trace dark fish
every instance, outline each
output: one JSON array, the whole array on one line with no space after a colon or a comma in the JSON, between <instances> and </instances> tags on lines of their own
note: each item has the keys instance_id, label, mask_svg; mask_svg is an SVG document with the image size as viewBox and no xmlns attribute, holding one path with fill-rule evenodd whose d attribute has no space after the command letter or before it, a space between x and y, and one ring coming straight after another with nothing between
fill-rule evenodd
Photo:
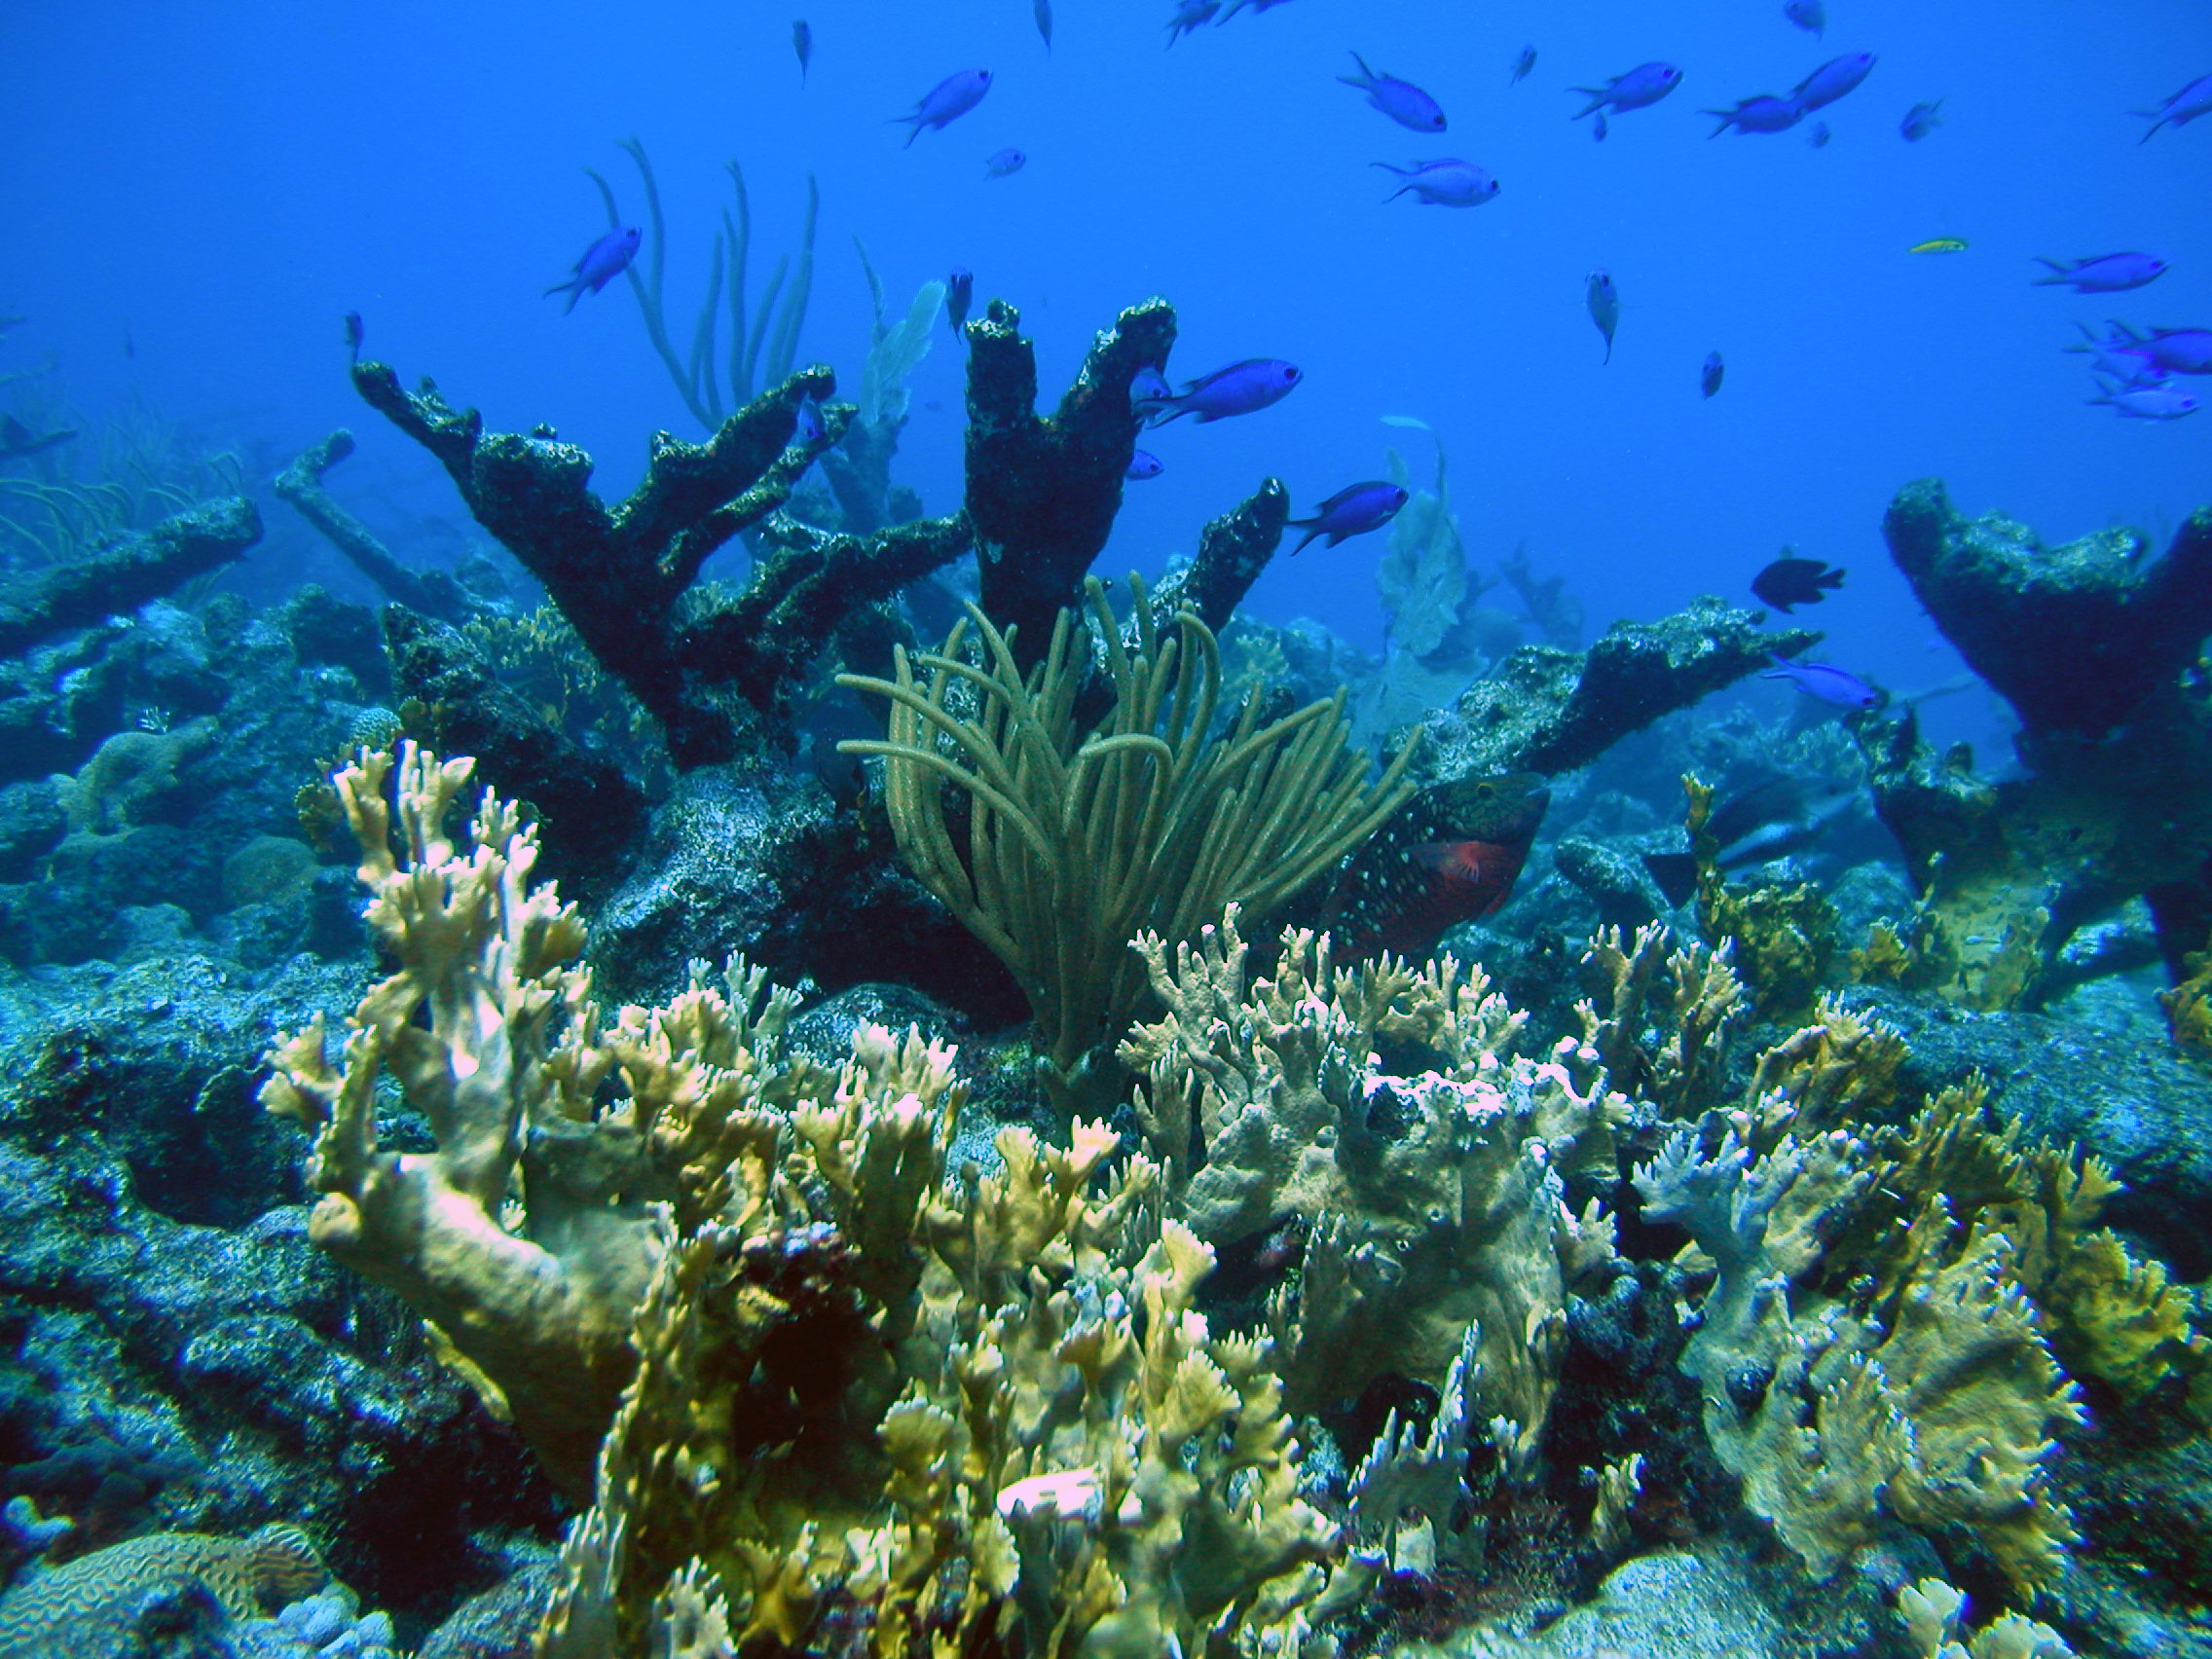
<instances>
[{"instance_id":1,"label":"dark fish","mask_svg":"<svg viewBox=\"0 0 2212 1659\"><path fill-rule=\"evenodd\" d=\"M1277 402L1300 383L1303 373L1295 365L1277 359L1246 359L1189 384L1181 394L1166 397L1145 396L1136 412L1153 425L1161 425L1186 414L1195 415L1198 424L1257 411Z\"/></svg>"},{"instance_id":2,"label":"dark fish","mask_svg":"<svg viewBox=\"0 0 2212 1659\"><path fill-rule=\"evenodd\" d=\"M1033 14L1036 24L1046 46L1051 51L1052 40L1052 16L1051 0L1033 0Z\"/></svg>"},{"instance_id":3,"label":"dark fish","mask_svg":"<svg viewBox=\"0 0 2212 1659\"><path fill-rule=\"evenodd\" d=\"M1604 338L1606 350L1604 361L1608 364L1619 318L1620 303L1617 288L1608 273L1599 269L1588 276L1586 286L1586 304L1594 322Z\"/></svg>"},{"instance_id":4,"label":"dark fish","mask_svg":"<svg viewBox=\"0 0 2212 1659\"><path fill-rule=\"evenodd\" d=\"M1422 89L1392 75L1372 71L1357 53L1352 54L1359 74L1351 77L1338 76L1341 83L1365 91L1370 106L1401 125L1417 131L1435 132L1446 130L1447 120L1438 102Z\"/></svg>"},{"instance_id":5,"label":"dark fish","mask_svg":"<svg viewBox=\"0 0 2212 1659\"><path fill-rule=\"evenodd\" d=\"M2127 291L2146 285L2168 270L2166 261L2148 254L2130 251L2079 259L2067 264L2046 258L2037 260L2048 268L2049 275L2031 279L2034 285L2073 285L2078 293Z\"/></svg>"},{"instance_id":6,"label":"dark fish","mask_svg":"<svg viewBox=\"0 0 2212 1659\"><path fill-rule=\"evenodd\" d=\"M1808 133L1808 142L1811 147L1822 148L1828 144L1832 135L1826 121L1815 122Z\"/></svg>"},{"instance_id":7,"label":"dark fish","mask_svg":"<svg viewBox=\"0 0 2212 1659\"><path fill-rule=\"evenodd\" d=\"M1578 119L1608 109L1615 114L1654 103L1672 92L1680 82L1681 70L1661 60L1640 65L1608 82L1604 88L1573 87L1567 90L1589 96L1593 101L1577 114Z\"/></svg>"},{"instance_id":8,"label":"dark fish","mask_svg":"<svg viewBox=\"0 0 2212 1659\"><path fill-rule=\"evenodd\" d=\"M1539 773L1516 773L1438 785L1422 792L1352 857L1322 903L1321 923L1334 934L1340 962L1387 950L1418 960L1428 957L1448 929L1494 912L1507 901L1548 806L1548 791Z\"/></svg>"},{"instance_id":9,"label":"dark fish","mask_svg":"<svg viewBox=\"0 0 2212 1659\"><path fill-rule=\"evenodd\" d=\"M796 19L792 26L792 35L793 47L801 71L803 88L806 81L811 55L813 40L810 25L805 19Z\"/></svg>"},{"instance_id":10,"label":"dark fish","mask_svg":"<svg viewBox=\"0 0 2212 1659\"><path fill-rule=\"evenodd\" d=\"M352 360L357 361L365 337L365 331L362 317L358 312L348 312L344 317L346 343Z\"/></svg>"},{"instance_id":11,"label":"dark fish","mask_svg":"<svg viewBox=\"0 0 2212 1659\"><path fill-rule=\"evenodd\" d=\"M1769 863L1817 843L1837 819L1850 811L1860 799L1859 790L1836 779L1773 776L1735 793L1715 805L1706 827L1717 846L1715 863L1721 870L1736 870ZM1642 860L1672 905L1682 904L1695 889L1696 860L1690 852L1646 854Z\"/></svg>"},{"instance_id":12,"label":"dark fish","mask_svg":"<svg viewBox=\"0 0 2212 1659\"><path fill-rule=\"evenodd\" d=\"M2152 124L2139 142L2145 142L2163 126L2171 124L2178 127L2212 112L2212 75L2205 75L2169 96L2157 110L2133 112L2151 120Z\"/></svg>"},{"instance_id":13,"label":"dark fish","mask_svg":"<svg viewBox=\"0 0 2212 1659\"><path fill-rule=\"evenodd\" d=\"M941 81L918 101L913 111L904 116L890 118L892 123L908 123L911 128L906 144L909 148L923 129L940 129L975 107L988 92L992 78L990 70L977 68L959 72Z\"/></svg>"},{"instance_id":14,"label":"dark fish","mask_svg":"<svg viewBox=\"0 0 2212 1659\"><path fill-rule=\"evenodd\" d=\"M2116 320L2111 324L2115 334L2103 343L2104 349L2117 354L2135 357L2159 374L2212 375L2212 329L2200 328L2168 329L2156 327L2146 335Z\"/></svg>"},{"instance_id":15,"label":"dark fish","mask_svg":"<svg viewBox=\"0 0 2212 1659\"><path fill-rule=\"evenodd\" d=\"M1714 350L1703 362L1700 373L1700 387L1704 397L1711 398L1720 389L1725 372L1725 364L1720 352Z\"/></svg>"},{"instance_id":16,"label":"dark fish","mask_svg":"<svg viewBox=\"0 0 2212 1659\"><path fill-rule=\"evenodd\" d=\"M972 271L956 268L949 273L946 284L945 308L949 325L956 334L962 330L973 303L974 277Z\"/></svg>"},{"instance_id":17,"label":"dark fish","mask_svg":"<svg viewBox=\"0 0 2212 1659\"><path fill-rule=\"evenodd\" d=\"M643 235L637 227L611 229L589 247L576 263L571 280L548 287L544 295L566 292L571 296L563 314L571 313L584 292L598 293L609 281L629 267L640 246Z\"/></svg>"},{"instance_id":18,"label":"dark fish","mask_svg":"<svg viewBox=\"0 0 2212 1659\"><path fill-rule=\"evenodd\" d=\"M1782 13L1789 22L1819 37L1825 34L1825 16L1823 0L1787 0Z\"/></svg>"},{"instance_id":19,"label":"dark fish","mask_svg":"<svg viewBox=\"0 0 2212 1659\"><path fill-rule=\"evenodd\" d=\"M1830 59L1818 67L1794 88L1793 97L1803 112L1809 114L1832 103L1854 90L1865 80L1877 61L1873 54L1862 52Z\"/></svg>"},{"instance_id":20,"label":"dark fish","mask_svg":"<svg viewBox=\"0 0 2212 1659\"><path fill-rule=\"evenodd\" d=\"M1347 486L1323 501L1313 517L1287 520L1287 528L1305 529L1307 535L1290 550L1294 556L1316 537L1327 536L1327 546L1334 547L1350 536L1370 533L1389 522L1404 506L1410 496L1404 487L1388 481L1366 481Z\"/></svg>"},{"instance_id":21,"label":"dark fish","mask_svg":"<svg viewBox=\"0 0 2212 1659\"><path fill-rule=\"evenodd\" d=\"M1532 70L1536 61L1536 50L1531 46L1525 46L1517 55L1511 66L1509 85L1515 85L1527 77Z\"/></svg>"},{"instance_id":22,"label":"dark fish","mask_svg":"<svg viewBox=\"0 0 2212 1659\"><path fill-rule=\"evenodd\" d=\"M1138 449L1132 452L1131 460L1124 471L1124 479L1140 481L1158 477L1164 469L1163 462L1156 456Z\"/></svg>"},{"instance_id":23,"label":"dark fish","mask_svg":"<svg viewBox=\"0 0 2212 1659\"><path fill-rule=\"evenodd\" d=\"M1772 133L1787 130L1802 121L1805 110L1795 99L1767 94L1760 94L1742 100L1729 110L1707 110L1700 112L1717 118L1719 124L1709 137L1715 137L1733 128L1740 133Z\"/></svg>"},{"instance_id":24,"label":"dark fish","mask_svg":"<svg viewBox=\"0 0 2212 1659\"><path fill-rule=\"evenodd\" d=\"M1822 602L1827 591L1841 587L1846 571L1828 568L1824 561L1786 554L1762 569L1751 581L1751 589L1763 603L1788 615L1794 607Z\"/></svg>"},{"instance_id":25,"label":"dark fish","mask_svg":"<svg viewBox=\"0 0 2212 1659\"><path fill-rule=\"evenodd\" d=\"M1788 680L1804 694L1838 708L1854 710L1865 710L1877 707L1883 700L1881 694L1860 678L1841 668L1825 663L1794 662L1769 651L1774 667L1759 678Z\"/></svg>"},{"instance_id":26,"label":"dark fish","mask_svg":"<svg viewBox=\"0 0 2212 1659\"><path fill-rule=\"evenodd\" d=\"M1184 34L1193 31L1213 17L1220 7L1221 0L1176 0L1175 9L1168 22L1168 48Z\"/></svg>"},{"instance_id":27,"label":"dark fish","mask_svg":"<svg viewBox=\"0 0 2212 1659\"><path fill-rule=\"evenodd\" d=\"M1942 123L1939 112L1942 99L1915 103L1906 113L1899 126L1900 134L1907 142L1919 142Z\"/></svg>"}]
</instances>

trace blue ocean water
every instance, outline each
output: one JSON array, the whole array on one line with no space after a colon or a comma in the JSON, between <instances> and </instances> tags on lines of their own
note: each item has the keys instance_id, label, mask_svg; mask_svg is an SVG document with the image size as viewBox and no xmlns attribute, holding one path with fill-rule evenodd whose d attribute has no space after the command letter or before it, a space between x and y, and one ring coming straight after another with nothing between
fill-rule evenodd
<instances>
[{"instance_id":1,"label":"blue ocean water","mask_svg":"<svg viewBox=\"0 0 2212 1659\"><path fill-rule=\"evenodd\" d=\"M2212 417L2143 423L2092 407L2075 321L2197 326L2212 318L2212 122L2141 139L2144 109L2212 66L2212 12L2186 0L2083 6L1837 0L1818 40L1766 1L1491 6L1292 0L1164 46L1165 0L1058 0L1049 51L1024 0L789 0L786 6L395 5L345 9L237 1L203 7L10 8L0 18L0 222L10 227L0 310L21 315L9 366L52 359L65 403L92 420L142 404L208 438L282 459L340 424L355 427L365 452L335 486L405 552L411 521L462 513L431 461L362 407L347 386L339 317L361 313L369 350L513 430L547 421L594 454L605 493L636 481L652 429L697 437L619 282L574 308L540 295L606 226L588 166L643 212L621 137L646 145L666 199L671 315L687 327L734 157L753 190L756 281L795 236L809 169L823 192L819 264L799 358L827 360L855 387L870 313L854 238L863 240L898 311L919 284L961 265L1023 313L1050 398L1119 308L1159 292L1179 308L1178 380L1249 355L1288 357L1307 377L1287 401L1255 417L1155 433L1164 475L1132 488L1100 570L1156 569L1270 473L1284 478L1301 512L1348 482L1382 474L1392 442L1426 475L1428 438L1381 418L1418 417L1446 448L1469 555L1481 572L1517 545L1582 596L1594 629L1714 591L1750 605L1745 580L1786 543L1850 569L1844 593L1808 616L1830 633L1822 654L1906 690L1957 672L1881 551L1881 509L1906 479L1942 475L1963 511L2007 510L2054 541L2117 520L2162 532L2212 493ZM1375 538L1275 562L1249 601L1263 617L1313 614L1369 648L1381 640ZM947 333L921 370L897 473L940 512L959 498L960 352ZM1824 58L1864 49L1880 58L1865 84L1821 114L1834 134L1721 135L1699 110L1791 87ZM2030 283L2035 261L2126 249L2161 254L2172 270L2143 292L2084 298ZM280 509L238 579L278 591L309 574L350 593L358 581ZM1683 67L1680 89L1594 140L1571 92L1655 57ZM1450 155L1492 169L1500 194L1471 210L1417 205L1373 166ZM1436 137L1399 129L1340 82L1352 53L1433 92L1452 124ZM946 74L980 65L996 77L979 108L907 147L895 118ZM1586 273L1602 266L1617 279L1624 310L1610 365L1582 302ZM1940 98L1942 125L1917 145L1898 132L1908 105ZM984 159L1012 145L1030 158L1018 174L986 180ZM1698 366L1715 349L1728 363L1723 390L1703 400ZM816 45L803 86L790 32L803 12ZM1966 240L1964 253L1908 255L1935 237ZM1538 61L1518 86L1507 69L1525 44Z\"/></svg>"}]
</instances>

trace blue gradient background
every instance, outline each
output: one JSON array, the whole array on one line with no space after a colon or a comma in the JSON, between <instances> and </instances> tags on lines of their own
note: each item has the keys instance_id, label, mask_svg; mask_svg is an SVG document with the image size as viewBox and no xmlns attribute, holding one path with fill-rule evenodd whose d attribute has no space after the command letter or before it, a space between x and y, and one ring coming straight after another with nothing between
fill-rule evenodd
<instances>
[{"instance_id":1,"label":"blue gradient background","mask_svg":"<svg viewBox=\"0 0 2212 1659\"><path fill-rule=\"evenodd\" d=\"M0 367L53 358L68 404L93 419L141 400L215 442L258 441L278 458L345 424L365 446L333 487L395 537L414 515L463 516L442 474L351 395L338 317L361 311L372 352L511 429L548 421L598 457L604 493L633 484L655 427L696 437L620 283L566 315L542 291L604 228L589 165L643 210L618 136L645 140L669 209L671 320L686 335L732 156L753 185L756 282L795 236L808 167L824 194L815 297L800 350L857 387L868 301L851 239L865 239L894 306L955 264L1020 308L1051 397L1118 308L1160 292L1180 310L1177 380L1250 354L1292 358L1308 381L1287 402L1252 418L1155 434L1165 476L1132 487L1102 570L1154 569L1271 472L1285 478L1300 508L1382 466L1393 440L1425 471L1425 438L1382 425L1386 413L1421 417L1448 446L1463 531L1478 571L1525 539L1539 570L1566 571L1597 629L1714 591L1750 604L1744 581L1785 543L1850 568L1850 585L1806 618L1830 631L1821 655L1909 689L1956 672L1880 548L1879 516L1899 484L1940 474L1965 511L2005 510L2054 541L2117 521L2163 532L2212 495L2212 414L2160 425L2091 409L2072 319L2212 324L2212 119L2140 143L2142 109L2212 68L2212 12L2197 0L2136 0L2106 6L1836 0L1825 42L1788 24L1776 0L1682 5L1296 1L1161 48L1167 0L1061 0L1050 55L1023 0L802 0L784 6L393 5L10 8L0 18L1 308L31 319L0 344ZM1381 640L1374 539L1275 564L1250 602L1263 616L1317 615L1370 648ZM1788 88L1827 56L1863 48L1881 57L1867 84L1828 110L1829 147L1790 134L1713 138L1700 109ZM946 334L922 369L898 474L941 511L959 495L960 355ZM2030 284L2034 257L2157 251L2174 268L2143 293L2088 299ZM1569 92L1656 56L1683 66L1683 87L1594 143ZM1498 199L1471 211L1417 206L1369 164L1464 156L1501 178ZM1439 140L1401 130L1338 83L1351 50L1434 92L1453 123ZM998 80L976 112L904 149L895 117L947 73L979 64ZM284 508L242 579L350 581ZM1613 272L1625 309L1610 367L1581 301L1591 267ZM1918 146L1896 130L1908 104L1940 96L1946 123ZM1026 172L987 183L981 160L1007 144L1029 153ZM817 49L803 92L789 36L803 7ZM1721 394L1699 398L1698 364L1716 348L1729 363ZM1948 259L1903 252L1936 235L1972 242ZM1509 88L1508 63L1525 42L1540 53L1533 76Z\"/></svg>"}]
</instances>

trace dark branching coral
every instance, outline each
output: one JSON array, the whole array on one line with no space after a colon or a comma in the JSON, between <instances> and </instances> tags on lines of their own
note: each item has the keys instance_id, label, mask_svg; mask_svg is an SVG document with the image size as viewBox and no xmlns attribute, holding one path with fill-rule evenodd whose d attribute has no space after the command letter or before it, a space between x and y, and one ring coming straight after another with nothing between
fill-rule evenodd
<instances>
[{"instance_id":1,"label":"dark branching coral","mask_svg":"<svg viewBox=\"0 0 2212 1659\"><path fill-rule=\"evenodd\" d=\"M454 479L475 517L535 574L603 666L622 681L665 728L673 760L684 767L734 757L752 740L780 738L793 681L843 612L888 594L965 549L969 535L959 519L925 521L866 541L842 541L813 557L784 556L763 561L736 606L711 605L688 593L705 560L731 537L777 511L805 468L844 432L852 406L827 404L821 439L793 444L798 404L833 391L830 373L820 366L794 375L731 416L703 446L656 433L646 479L611 511L588 488L590 457L543 428L530 435L485 432L477 412L452 410L429 382L410 396L387 364L356 363L353 381L365 399L436 456Z\"/></svg>"},{"instance_id":2,"label":"dark branching coral","mask_svg":"<svg viewBox=\"0 0 2212 1659\"><path fill-rule=\"evenodd\" d=\"M1068 1118L1087 1102L1088 1087L1120 1078L1092 1069L1099 1046L1119 1036L1145 997L1148 976L1129 942L1148 929L1174 942L1191 938L1233 900L1259 917L1278 907L1362 841L1404 803L1410 748L1371 786L1365 760L1346 747L1343 693L1263 725L1255 693L1223 735L1213 733L1221 672L1214 636L1194 614L1182 613L1174 640L1161 639L1141 587L1134 603L1136 645L1130 650L1094 577L1088 591L1116 701L1110 715L1092 727L1077 706L1089 655L1073 612L1059 613L1042 665L1025 675L1010 639L975 608L982 664L968 660L966 624L957 625L942 650L911 662L902 648L893 682L845 675L839 682L891 701L889 740L844 743L845 752L884 756L887 806L903 856L915 874L1016 976L1039 1022L1046 1084ZM970 820L958 833L947 814L946 781L966 794Z\"/></svg>"},{"instance_id":3,"label":"dark branching coral","mask_svg":"<svg viewBox=\"0 0 2212 1659\"><path fill-rule=\"evenodd\" d=\"M260 515L249 498L234 497L216 499L165 520L143 533L132 533L91 556L44 571L0 589L0 656L13 655L54 634L92 624L111 614L131 611L194 577L222 568L260 540Z\"/></svg>"},{"instance_id":4,"label":"dark branching coral","mask_svg":"<svg viewBox=\"0 0 2212 1659\"><path fill-rule=\"evenodd\" d=\"M395 559L369 528L329 495L322 482L323 474L351 456L356 446L350 432L342 428L302 453L274 480L274 492L297 510L390 600L447 623L463 621L471 608L458 583L447 572L433 569L416 571Z\"/></svg>"},{"instance_id":5,"label":"dark branching coral","mask_svg":"<svg viewBox=\"0 0 2212 1659\"><path fill-rule=\"evenodd\" d=\"M2212 630L2212 510L2200 510L2183 525L2164 557L2146 562L2146 540L2135 532L2116 528L2047 548L2024 526L1995 514L1966 521L1953 510L1940 480L1924 480L1903 488L1889 508L1882 527L1894 559L1939 628L1979 675L2011 703L2030 734L2064 733L2099 738L2129 718L2148 698L2170 689Z\"/></svg>"},{"instance_id":6,"label":"dark branching coral","mask_svg":"<svg viewBox=\"0 0 2212 1659\"><path fill-rule=\"evenodd\" d=\"M1195 561L1170 571L1151 597L1155 625L1165 627L1179 610L1189 608L1216 632L1227 625L1235 609L1278 548L1291 505L1281 481L1270 477L1247 500L1205 525Z\"/></svg>"},{"instance_id":7,"label":"dark branching coral","mask_svg":"<svg viewBox=\"0 0 2212 1659\"><path fill-rule=\"evenodd\" d=\"M1462 777L1527 770L1554 774L1588 764L1617 741L1660 718L1768 666L1768 651L1791 656L1818 642L1820 634L1803 628L1759 632L1754 614L1701 597L1686 609L1653 623L1619 621L1585 654L1551 645L1524 645L1459 698L1451 740L1434 754L1438 768Z\"/></svg>"}]
</instances>

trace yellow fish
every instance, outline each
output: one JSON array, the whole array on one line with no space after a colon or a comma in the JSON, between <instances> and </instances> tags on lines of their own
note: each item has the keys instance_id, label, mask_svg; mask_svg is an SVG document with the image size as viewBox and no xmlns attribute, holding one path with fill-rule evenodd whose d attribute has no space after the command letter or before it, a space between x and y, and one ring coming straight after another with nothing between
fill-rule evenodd
<instances>
[{"instance_id":1,"label":"yellow fish","mask_svg":"<svg viewBox=\"0 0 2212 1659\"><path fill-rule=\"evenodd\" d=\"M1970 243L1962 239L1946 237L1929 240L1916 244L1908 249L1908 253L1921 254L1955 253L1968 250Z\"/></svg>"}]
</instances>

